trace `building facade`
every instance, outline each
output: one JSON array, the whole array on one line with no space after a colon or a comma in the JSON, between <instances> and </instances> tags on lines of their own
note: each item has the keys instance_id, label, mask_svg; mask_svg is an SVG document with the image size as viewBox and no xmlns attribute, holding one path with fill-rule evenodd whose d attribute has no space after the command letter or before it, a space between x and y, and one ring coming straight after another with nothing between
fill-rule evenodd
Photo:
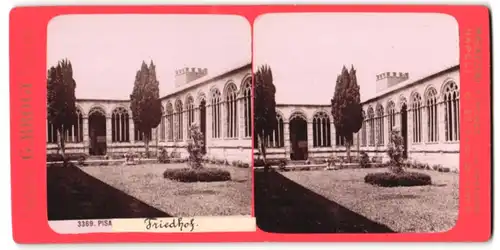
<instances>
[{"instance_id":1,"label":"building facade","mask_svg":"<svg viewBox=\"0 0 500 250\"><path fill-rule=\"evenodd\" d=\"M376 92L373 97L363 102L364 123L359 132L355 134L351 149L354 154L364 150L370 157L377 156L387 160L386 150L392 128L399 128L405 142L405 158L431 164L438 164L458 170L459 165L460 115L460 91L459 64L438 72L416 79L411 79L408 73L387 72L376 76ZM252 157L251 86L251 63L210 76L207 69L184 68L175 72L175 92L162 97L163 116L160 125L151 131L150 149L154 150L163 147L169 152L176 151L183 157L187 156L186 146L189 136L189 125L196 121L205 136L207 154L209 158L220 160L250 162ZM336 134L329 105L307 105L277 104L278 125L274 135L266 140L268 157L295 160L341 156L346 155L345 140ZM144 151L143 135L134 128L129 100L102 100L78 99L77 103L78 117L74 127L66 134L66 147L68 152L96 155L122 154L131 150L138 152ZM47 151L52 154L57 151L57 135L51 124L47 122Z\"/></svg>"},{"instance_id":2,"label":"building facade","mask_svg":"<svg viewBox=\"0 0 500 250\"><path fill-rule=\"evenodd\" d=\"M150 132L150 149L166 148L168 152L177 152L180 157L187 157L186 148L189 136L189 126L196 121L205 136L207 157L220 160L250 162L252 157L251 122L251 64L247 63L238 67L210 76L207 69L193 68L180 69L175 72L175 91L161 98L163 112L161 123ZM106 100L78 99L76 103L77 107L77 116L75 124L66 135L66 151L70 153L83 153L91 156L114 155L122 155L130 150L141 152L145 150L143 139L145 135L134 128L129 100ZM58 136L52 125L47 121L47 153L57 153L57 140Z\"/></svg>"},{"instance_id":3,"label":"building facade","mask_svg":"<svg viewBox=\"0 0 500 250\"><path fill-rule=\"evenodd\" d=\"M363 110L364 120L363 125L359 132L354 135L353 144L351 149L354 154L361 151L366 152L370 157L377 156L386 161L388 157L386 151L389 141L391 130L396 127L401 131L405 144L405 157L422 163L437 164L457 170L459 166L460 116L460 91L459 64L417 79L410 79L408 73L387 72L376 76L376 93L373 97L363 102ZM272 158L283 158L291 160L304 160L314 158L324 158L334 156L346 156L345 140L336 134L331 113L330 105L309 105L277 104L278 128L272 137L267 140L267 155Z\"/></svg>"}]
</instances>

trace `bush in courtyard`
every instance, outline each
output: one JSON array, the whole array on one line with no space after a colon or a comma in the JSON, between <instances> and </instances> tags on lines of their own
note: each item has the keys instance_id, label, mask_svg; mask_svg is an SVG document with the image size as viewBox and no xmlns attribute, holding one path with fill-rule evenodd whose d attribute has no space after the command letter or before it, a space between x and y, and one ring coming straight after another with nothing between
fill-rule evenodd
<instances>
[{"instance_id":1,"label":"bush in courtyard","mask_svg":"<svg viewBox=\"0 0 500 250\"><path fill-rule=\"evenodd\" d=\"M402 172L398 173L386 172L381 173L371 173L365 176L364 181L370 184L385 187L408 186L422 186L431 184L431 177L427 174L415 172Z\"/></svg>"},{"instance_id":2,"label":"bush in courtyard","mask_svg":"<svg viewBox=\"0 0 500 250\"><path fill-rule=\"evenodd\" d=\"M202 162L204 154L204 136L202 132L200 131L199 127L196 123L192 123L190 127L190 134L191 138L188 142L187 150L189 154L188 163L191 168L195 169L199 169L203 167L203 162Z\"/></svg>"},{"instance_id":3,"label":"bush in courtyard","mask_svg":"<svg viewBox=\"0 0 500 250\"><path fill-rule=\"evenodd\" d=\"M399 129L394 127L391 133L390 141L388 146L387 153L390 159L391 165L391 171L395 173L400 173L404 171L402 162L403 160L404 144L404 140L400 133Z\"/></svg>"},{"instance_id":4,"label":"bush in courtyard","mask_svg":"<svg viewBox=\"0 0 500 250\"><path fill-rule=\"evenodd\" d=\"M85 160L86 162L86 157L84 156L80 156L78 159L78 166L84 166L86 165Z\"/></svg>"},{"instance_id":5,"label":"bush in courtyard","mask_svg":"<svg viewBox=\"0 0 500 250\"><path fill-rule=\"evenodd\" d=\"M370 166L370 160L368 154L366 152L362 151L361 153L360 151L360 166L363 168L369 168Z\"/></svg>"},{"instance_id":6,"label":"bush in courtyard","mask_svg":"<svg viewBox=\"0 0 500 250\"><path fill-rule=\"evenodd\" d=\"M202 168L198 169L186 168L180 169L168 169L164 171L163 176L168 179L175 180L181 182L208 182L223 181L227 181L231 179L230 172L221 169L211 168Z\"/></svg>"},{"instance_id":7,"label":"bush in courtyard","mask_svg":"<svg viewBox=\"0 0 500 250\"><path fill-rule=\"evenodd\" d=\"M279 170L284 171L288 170L286 169L287 163L286 159L281 159L279 162Z\"/></svg>"},{"instance_id":8,"label":"bush in courtyard","mask_svg":"<svg viewBox=\"0 0 500 250\"><path fill-rule=\"evenodd\" d=\"M167 150L165 148L161 148L160 152L158 156L158 162L161 163L168 163L169 161L169 156Z\"/></svg>"}]
</instances>

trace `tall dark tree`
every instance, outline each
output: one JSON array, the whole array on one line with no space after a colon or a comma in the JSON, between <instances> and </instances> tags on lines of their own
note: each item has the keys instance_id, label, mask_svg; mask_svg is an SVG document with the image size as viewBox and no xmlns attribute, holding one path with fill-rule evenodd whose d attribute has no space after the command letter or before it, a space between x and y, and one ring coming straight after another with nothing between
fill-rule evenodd
<instances>
[{"instance_id":1,"label":"tall dark tree","mask_svg":"<svg viewBox=\"0 0 500 250\"><path fill-rule=\"evenodd\" d=\"M253 106L254 106L254 137L256 137L260 153L263 158L265 169L267 170L265 138L271 136L273 132L277 128L276 107L275 97L276 89L273 83L273 77L271 68L267 65L260 66L255 74Z\"/></svg>"},{"instance_id":2,"label":"tall dark tree","mask_svg":"<svg viewBox=\"0 0 500 250\"><path fill-rule=\"evenodd\" d=\"M57 132L58 136L58 151L60 151L64 161L66 161L65 148L66 133L72 128L76 120L76 100L75 93L76 83L73 78L73 74L71 62L66 59L64 59L58 62L57 66L53 66L48 70L47 81L47 119L53 126Z\"/></svg>"},{"instance_id":3,"label":"tall dark tree","mask_svg":"<svg viewBox=\"0 0 500 250\"><path fill-rule=\"evenodd\" d=\"M159 83L156 77L155 65L151 62L149 66L143 61L140 69L136 74L133 90L131 96L130 94L132 115L135 127L139 132L143 134L143 140L145 145L146 155L149 156L149 144L151 135L150 131L160 125L162 112L161 109L161 102L159 98Z\"/></svg>"},{"instance_id":4,"label":"tall dark tree","mask_svg":"<svg viewBox=\"0 0 500 250\"><path fill-rule=\"evenodd\" d=\"M363 120L362 111L362 107L360 101L360 86L357 84L356 71L352 65L350 72L344 65L340 75L338 75L333 98L331 100L331 110L333 117L336 133L345 139L348 160L350 161L350 150L353 140L353 133L357 133L361 129Z\"/></svg>"}]
</instances>

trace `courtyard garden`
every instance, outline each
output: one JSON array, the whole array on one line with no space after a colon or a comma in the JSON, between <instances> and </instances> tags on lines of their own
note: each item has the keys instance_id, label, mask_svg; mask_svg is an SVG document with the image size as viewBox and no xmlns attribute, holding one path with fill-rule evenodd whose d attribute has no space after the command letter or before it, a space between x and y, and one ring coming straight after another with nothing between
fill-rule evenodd
<instances>
[{"instance_id":1,"label":"courtyard garden","mask_svg":"<svg viewBox=\"0 0 500 250\"><path fill-rule=\"evenodd\" d=\"M359 168L333 171L318 170L314 171L265 172L256 170L255 177L255 198L257 222L260 228L266 231L279 232L313 232L317 233L340 232L353 233L368 232L372 233L389 232L442 232L451 229L455 224L458 214L458 174L425 170L411 170L432 176L433 184L424 186L400 187L383 187L366 183L363 178L369 174L386 172L384 168L375 168L365 169Z\"/></svg>"},{"instance_id":2,"label":"courtyard garden","mask_svg":"<svg viewBox=\"0 0 500 250\"><path fill-rule=\"evenodd\" d=\"M255 180L255 198L257 222L260 228L268 232L323 233L353 233L368 232L372 233L395 232L443 232L452 229L458 217L459 175L439 165L432 166L404 160L403 155L402 139L397 128L391 135L390 143L387 151L390 161L383 163L378 159L370 160L366 153L361 153L358 159L345 160L334 159L312 160L298 166L288 166L286 160L271 161L274 166L270 173L256 167Z\"/></svg>"},{"instance_id":3,"label":"courtyard garden","mask_svg":"<svg viewBox=\"0 0 500 250\"><path fill-rule=\"evenodd\" d=\"M206 168L215 169L223 169L231 173L231 180L218 182L180 182L164 178L163 174L166 169L181 169L185 168L185 163L170 163L166 164L152 163L153 164L92 166L80 167L47 167L48 205L49 219L80 219L103 218L130 218L153 217L186 216L251 215L251 171L247 168L207 164Z\"/></svg>"},{"instance_id":4,"label":"courtyard garden","mask_svg":"<svg viewBox=\"0 0 500 250\"><path fill-rule=\"evenodd\" d=\"M192 125L192 138L188 144L187 150L189 154L189 158L171 157L164 148L158 154L158 159L142 159L132 152L128 153L119 161L105 159L95 164L87 164L85 159L61 164L52 164L47 168L48 204L49 220L66 219L127 218L159 217L250 215L252 198L251 193L252 188L251 177L252 173L247 164L237 161L230 164L225 160L209 160L204 157L202 141L202 136L196 125Z\"/></svg>"}]
</instances>

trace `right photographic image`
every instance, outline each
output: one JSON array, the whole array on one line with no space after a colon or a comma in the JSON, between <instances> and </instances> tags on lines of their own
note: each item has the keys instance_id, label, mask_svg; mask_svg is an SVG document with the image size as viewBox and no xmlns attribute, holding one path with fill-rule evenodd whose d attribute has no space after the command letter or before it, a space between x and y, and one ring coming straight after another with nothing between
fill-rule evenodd
<instances>
[{"instance_id":1,"label":"right photographic image","mask_svg":"<svg viewBox=\"0 0 500 250\"><path fill-rule=\"evenodd\" d=\"M254 201L257 226L264 231L274 233L433 233L449 231L455 226L459 212L460 96L459 34L458 23L452 16L434 13L278 13L259 16L254 22L253 57L254 89Z\"/></svg>"}]
</instances>

